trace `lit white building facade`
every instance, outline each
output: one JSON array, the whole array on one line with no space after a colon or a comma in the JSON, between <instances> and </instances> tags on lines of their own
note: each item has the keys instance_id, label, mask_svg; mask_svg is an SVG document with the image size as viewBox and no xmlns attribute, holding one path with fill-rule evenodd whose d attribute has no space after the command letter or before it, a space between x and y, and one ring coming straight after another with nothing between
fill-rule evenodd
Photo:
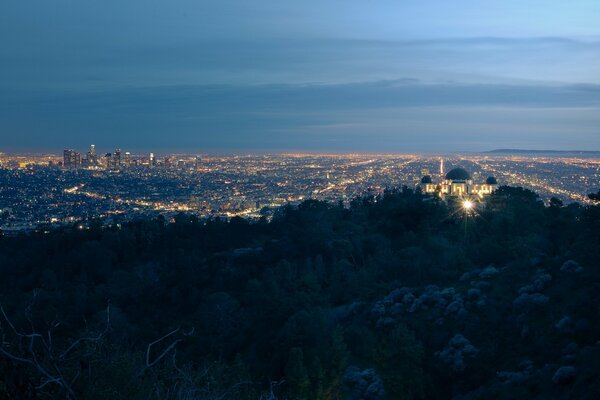
<instances>
[{"instance_id":1,"label":"lit white building facade","mask_svg":"<svg viewBox=\"0 0 600 400\"><path fill-rule=\"evenodd\" d=\"M445 179L438 183L433 182L431 176L427 175L421 179L421 186L424 192L430 194L437 194L442 197L449 196L467 196L471 195L482 196L491 194L497 187L497 180L493 177L488 177L484 183L474 183L469 173L465 170L461 168L454 168L446 174Z\"/></svg>"}]
</instances>

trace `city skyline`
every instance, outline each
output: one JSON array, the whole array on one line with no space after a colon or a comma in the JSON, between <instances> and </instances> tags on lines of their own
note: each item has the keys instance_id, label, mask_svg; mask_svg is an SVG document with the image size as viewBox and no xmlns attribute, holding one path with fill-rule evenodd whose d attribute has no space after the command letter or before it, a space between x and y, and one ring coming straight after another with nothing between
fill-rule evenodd
<instances>
[{"instance_id":1,"label":"city skyline","mask_svg":"<svg viewBox=\"0 0 600 400\"><path fill-rule=\"evenodd\" d=\"M203 155L210 156L234 156L257 155L404 155L408 154L430 156L446 156L488 154L492 155L497 154L528 154L533 156L537 154L558 157L576 155L596 158L600 156L600 150L571 148L560 149L556 148L518 148L514 147L494 148L487 148L477 151L456 150L422 151L402 151L386 150L376 151L344 150L340 149L336 150L290 149L245 149L197 148L191 149L175 148L145 147L141 145L134 145L128 149L110 144L99 148L97 156L101 157L119 151L132 157L142 157L154 154L158 157L167 157ZM94 143L81 146L62 146L56 145L44 150L35 149L25 150L6 150L0 149L0 155L4 155L16 157L38 156L59 157L63 158L65 151L73 151L83 156L90 152L90 147L98 148Z\"/></svg>"},{"instance_id":2,"label":"city skyline","mask_svg":"<svg viewBox=\"0 0 600 400\"><path fill-rule=\"evenodd\" d=\"M14 233L98 221L108 225L140 218L171 217L183 211L204 218L238 216L252 218L270 217L282 207L311 199L346 204L357 197L380 195L389 189L407 187L420 190L432 197L460 193L475 201L495 190L497 186L525 187L536 192L546 204L554 197L565 203L593 204L598 201L588 195L600 188L600 159L573 156L517 155L459 155L451 156L342 154L334 155L312 154L289 154L218 156L179 155L150 158L150 154L117 160L113 157L99 158L96 163L81 162L91 156L92 150L82 157L67 149L63 155L13 156L0 154L0 213L3 217L0 230ZM457 167L461 176L448 176L456 173ZM103 154L96 148L97 155Z\"/></svg>"}]
</instances>

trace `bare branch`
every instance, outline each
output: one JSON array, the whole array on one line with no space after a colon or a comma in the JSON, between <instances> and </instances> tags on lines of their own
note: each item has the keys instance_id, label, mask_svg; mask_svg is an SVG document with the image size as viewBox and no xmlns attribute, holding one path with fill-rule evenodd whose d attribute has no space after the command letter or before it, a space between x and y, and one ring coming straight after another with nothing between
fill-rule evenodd
<instances>
[{"instance_id":1,"label":"bare branch","mask_svg":"<svg viewBox=\"0 0 600 400\"><path fill-rule=\"evenodd\" d=\"M106 310L106 325L104 330L95 336L83 337L76 340L65 350L57 357L53 353L53 345L52 330L61 324L56 319L49 324L50 325L46 335L42 335L35 332L33 322L29 316L31 305L26 309L26 318L33 330L33 332L29 334L19 331L8 316L1 304L0 307L0 314L15 336L20 339L19 344L27 343L26 350L21 344L19 352L25 354L22 355L9 350L3 334L0 344L0 355L1 355L15 362L31 365L40 374L40 384L35 386L36 390L41 390L51 385L58 385L65 393L66 399L73 400L76 396L72 386L82 373L78 368L73 378L67 378L63 373L63 366L57 362L63 361L67 355L83 342L99 342L102 337L110 330L110 302ZM35 343L41 342L41 347ZM34 299L36 295L34 292Z\"/></svg>"},{"instance_id":2,"label":"bare branch","mask_svg":"<svg viewBox=\"0 0 600 400\"><path fill-rule=\"evenodd\" d=\"M63 359L75 348L81 343L85 341L95 342L100 340L110 329L110 302L107 306L106 315L107 313L105 329L97 335L92 337L87 337L79 338L74 342L64 351L58 356L59 359Z\"/></svg>"},{"instance_id":3,"label":"bare branch","mask_svg":"<svg viewBox=\"0 0 600 400\"><path fill-rule=\"evenodd\" d=\"M193 335L195 331L195 327L192 327L189 332L182 331L182 334L185 336L191 336Z\"/></svg>"},{"instance_id":4,"label":"bare branch","mask_svg":"<svg viewBox=\"0 0 600 400\"><path fill-rule=\"evenodd\" d=\"M156 362L160 360L166 354L166 350L170 350L174 347L172 343L158 358L153 361L155 362L150 363L150 354L152 346L158 343L179 332L180 328L178 328L168 333L162 337L149 344L148 343L146 354L146 367L151 367L151 366L156 364ZM181 340L178 340L173 343L175 344L177 343Z\"/></svg>"},{"instance_id":5,"label":"bare branch","mask_svg":"<svg viewBox=\"0 0 600 400\"><path fill-rule=\"evenodd\" d=\"M23 358L16 356L8 352L2 347L0 347L0 353L11 359L12 359L15 361L31 364L33 364L33 361Z\"/></svg>"},{"instance_id":6,"label":"bare branch","mask_svg":"<svg viewBox=\"0 0 600 400\"><path fill-rule=\"evenodd\" d=\"M2 305L0 305L0 311L6 322L10 328L11 328L15 335L16 335L23 338L28 338L41 337L41 335L36 333L26 334L19 332L15 327L12 322L8 317Z\"/></svg>"},{"instance_id":7,"label":"bare branch","mask_svg":"<svg viewBox=\"0 0 600 400\"><path fill-rule=\"evenodd\" d=\"M44 388L46 386L50 384L56 384L61 385L61 383L60 378L56 378L52 379L48 379L43 382L39 385L35 387L35 389L40 390Z\"/></svg>"}]
</instances>

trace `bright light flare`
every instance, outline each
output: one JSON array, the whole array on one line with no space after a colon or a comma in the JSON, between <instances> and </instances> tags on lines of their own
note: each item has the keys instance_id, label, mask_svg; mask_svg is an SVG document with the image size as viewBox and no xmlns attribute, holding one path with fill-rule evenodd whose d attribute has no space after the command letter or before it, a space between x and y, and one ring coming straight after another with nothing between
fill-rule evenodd
<instances>
[{"instance_id":1,"label":"bright light flare","mask_svg":"<svg viewBox=\"0 0 600 400\"><path fill-rule=\"evenodd\" d=\"M466 200L462 202L463 210L464 208L467 212L468 211L472 209L473 209L474 205L472 201Z\"/></svg>"}]
</instances>

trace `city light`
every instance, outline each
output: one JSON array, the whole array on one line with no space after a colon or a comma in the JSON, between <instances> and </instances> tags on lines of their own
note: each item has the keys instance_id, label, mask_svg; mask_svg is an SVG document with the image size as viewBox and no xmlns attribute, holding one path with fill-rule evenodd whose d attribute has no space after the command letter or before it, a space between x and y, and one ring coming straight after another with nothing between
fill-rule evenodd
<instances>
[{"instance_id":1,"label":"city light","mask_svg":"<svg viewBox=\"0 0 600 400\"><path fill-rule=\"evenodd\" d=\"M425 201L434 196L444 201L457 198L454 212L470 218L478 215L479 208L497 188L498 182L488 183L489 177L497 177L502 185L519 186L534 190L547 202L553 195L567 204L571 202L592 203L586 194L597 192L600 178L600 158L502 157L444 157L442 171L440 157L399 154L378 155L370 154L274 154L266 155L200 156L196 154L153 154L154 163L150 163L150 153L137 154L119 149L107 154L91 146L85 155L74 150L77 162L71 163L70 150L66 159L63 154L18 155L0 154L0 229L7 235L36 230L40 227L58 227L97 218L107 225L137 218L154 218L161 214L167 219L180 212L192 213L200 217L223 217L270 218L278 208L289 203L294 205L308 199L348 204L354 199L367 193L375 198L384 195L386 188L407 188L422 191ZM444 178L447 166L464 169L473 178L453 181Z\"/></svg>"}]
</instances>

